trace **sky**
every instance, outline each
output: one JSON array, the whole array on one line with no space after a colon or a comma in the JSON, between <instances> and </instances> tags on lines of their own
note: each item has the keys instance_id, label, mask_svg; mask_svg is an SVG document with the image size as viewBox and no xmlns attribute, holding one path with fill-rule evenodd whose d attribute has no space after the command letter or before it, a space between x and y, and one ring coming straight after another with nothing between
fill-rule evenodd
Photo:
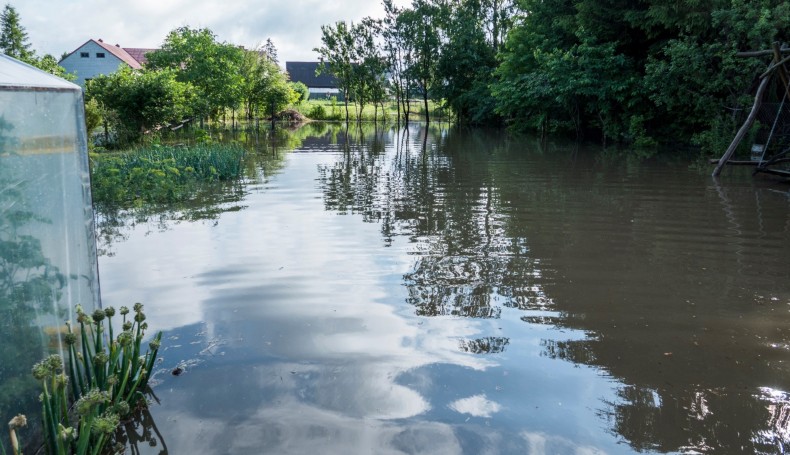
<instances>
[{"instance_id":1,"label":"sky","mask_svg":"<svg viewBox=\"0 0 790 455\"><path fill-rule=\"evenodd\" d=\"M104 0L7 0L19 13L22 26L27 30L29 42L38 55L51 54L59 59L64 52L71 52L91 38L130 48L155 48L160 46L169 31L182 26L212 29L218 40L252 48L271 38L278 50L280 65L287 61L316 61L318 56L312 49L321 45L321 25L334 23L340 20L357 21L366 16L383 17L383 9L379 0L182 0L115 0L111 2ZM408 5L410 0L395 0L396 5Z\"/></svg>"}]
</instances>

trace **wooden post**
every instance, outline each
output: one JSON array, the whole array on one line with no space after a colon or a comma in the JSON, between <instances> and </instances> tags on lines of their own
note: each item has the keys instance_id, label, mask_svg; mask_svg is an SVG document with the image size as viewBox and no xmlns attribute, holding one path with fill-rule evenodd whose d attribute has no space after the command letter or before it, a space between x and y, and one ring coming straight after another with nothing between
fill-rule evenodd
<instances>
[{"instance_id":1,"label":"wooden post","mask_svg":"<svg viewBox=\"0 0 790 455\"><path fill-rule=\"evenodd\" d=\"M723 168L731 157L747 133L754 121L761 105L764 92L771 78L772 77L764 77L760 83L751 112L726 151L719 161L712 174L713 177L718 177L720 174Z\"/></svg>"}]
</instances>

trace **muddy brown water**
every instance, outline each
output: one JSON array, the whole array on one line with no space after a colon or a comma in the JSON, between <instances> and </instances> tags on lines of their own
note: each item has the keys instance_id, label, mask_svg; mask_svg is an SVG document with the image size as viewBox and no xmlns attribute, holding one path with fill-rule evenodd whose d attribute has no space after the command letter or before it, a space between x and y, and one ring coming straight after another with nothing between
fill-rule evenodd
<instances>
[{"instance_id":1,"label":"muddy brown water","mask_svg":"<svg viewBox=\"0 0 790 455\"><path fill-rule=\"evenodd\" d=\"M152 329L164 331L161 360L153 382L156 398L143 422L130 429L132 442L144 453L392 453L477 454L782 453L790 435L790 185L752 177L746 169L729 169L717 182L682 159L646 159L567 144L509 137L501 132L413 128L352 131L315 124L273 142L251 133L238 139L250 146L243 182L218 186L191 207L144 215L100 215L100 269L104 306L144 302Z\"/></svg>"}]
</instances>

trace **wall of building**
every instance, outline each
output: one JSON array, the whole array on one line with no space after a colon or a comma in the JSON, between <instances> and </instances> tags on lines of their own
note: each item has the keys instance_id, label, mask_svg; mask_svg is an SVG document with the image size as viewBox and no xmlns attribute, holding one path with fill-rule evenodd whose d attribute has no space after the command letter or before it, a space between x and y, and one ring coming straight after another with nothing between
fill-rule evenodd
<instances>
[{"instance_id":1,"label":"wall of building","mask_svg":"<svg viewBox=\"0 0 790 455\"><path fill-rule=\"evenodd\" d=\"M110 74L118 70L120 64L127 65L117 57L93 41L89 41L61 61L60 64L68 73L76 74L77 78L74 82L85 88L85 79L91 79L99 75L106 74ZM96 56L103 53L103 58ZM87 53L87 57L82 56L83 53Z\"/></svg>"}]
</instances>

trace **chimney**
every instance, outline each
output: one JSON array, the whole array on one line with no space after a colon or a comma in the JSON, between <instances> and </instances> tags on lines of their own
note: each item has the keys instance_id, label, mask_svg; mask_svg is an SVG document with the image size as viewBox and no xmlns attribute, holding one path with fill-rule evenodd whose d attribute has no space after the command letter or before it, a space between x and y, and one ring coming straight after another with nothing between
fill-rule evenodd
<instances>
[{"instance_id":1,"label":"chimney","mask_svg":"<svg viewBox=\"0 0 790 455\"><path fill-rule=\"evenodd\" d=\"M100 37L100 39L98 39L98 42L103 43L103 41Z\"/></svg>"},{"instance_id":2,"label":"chimney","mask_svg":"<svg viewBox=\"0 0 790 455\"><path fill-rule=\"evenodd\" d=\"M116 43L115 46L119 48L120 48L119 44Z\"/></svg>"}]
</instances>

